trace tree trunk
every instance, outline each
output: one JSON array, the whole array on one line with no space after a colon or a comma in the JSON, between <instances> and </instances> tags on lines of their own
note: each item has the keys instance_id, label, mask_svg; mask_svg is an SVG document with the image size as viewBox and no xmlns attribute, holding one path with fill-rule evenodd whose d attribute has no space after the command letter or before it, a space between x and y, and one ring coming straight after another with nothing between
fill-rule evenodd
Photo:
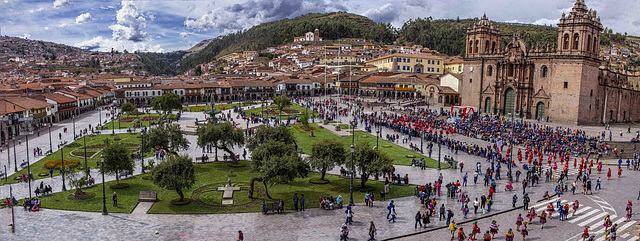
<instances>
[{"instance_id":1,"label":"tree trunk","mask_svg":"<svg viewBox=\"0 0 640 241\"><path fill-rule=\"evenodd\" d=\"M268 188L266 182L263 181L263 183L265 187L265 192L268 198L271 199L273 198L269 195L268 190Z\"/></svg>"},{"instance_id":2,"label":"tree trunk","mask_svg":"<svg viewBox=\"0 0 640 241\"><path fill-rule=\"evenodd\" d=\"M368 179L369 174L367 174L363 173L361 176L361 188L364 188L365 187L365 183L369 180Z\"/></svg>"},{"instance_id":3,"label":"tree trunk","mask_svg":"<svg viewBox=\"0 0 640 241\"><path fill-rule=\"evenodd\" d=\"M326 172L326 168L322 168L321 173L321 178L319 179L324 180Z\"/></svg>"},{"instance_id":4,"label":"tree trunk","mask_svg":"<svg viewBox=\"0 0 640 241\"><path fill-rule=\"evenodd\" d=\"M178 194L180 197L180 201L181 203L184 199L184 195L180 188L177 188L175 189Z\"/></svg>"},{"instance_id":5,"label":"tree trunk","mask_svg":"<svg viewBox=\"0 0 640 241\"><path fill-rule=\"evenodd\" d=\"M250 181L250 188L248 196L249 198L253 198L254 186L254 182L259 181L263 181L259 178L252 178Z\"/></svg>"},{"instance_id":6,"label":"tree trunk","mask_svg":"<svg viewBox=\"0 0 640 241\"><path fill-rule=\"evenodd\" d=\"M230 149L225 146L223 146L219 148L223 150L231 156L231 159L234 164L237 164L238 162L238 160L237 160L235 155Z\"/></svg>"},{"instance_id":7,"label":"tree trunk","mask_svg":"<svg viewBox=\"0 0 640 241\"><path fill-rule=\"evenodd\" d=\"M115 172L116 178L116 183L119 184L119 170L116 170L116 174Z\"/></svg>"}]
</instances>

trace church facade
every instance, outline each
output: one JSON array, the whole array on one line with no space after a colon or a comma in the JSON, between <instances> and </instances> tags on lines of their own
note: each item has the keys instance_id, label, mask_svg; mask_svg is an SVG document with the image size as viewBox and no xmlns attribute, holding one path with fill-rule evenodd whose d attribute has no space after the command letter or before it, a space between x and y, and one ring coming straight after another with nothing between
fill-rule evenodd
<instances>
[{"instance_id":1,"label":"church facade","mask_svg":"<svg viewBox=\"0 0 640 241\"><path fill-rule=\"evenodd\" d=\"M603 29L595 11L587 9L584 0L577 0L569 14L563 14L558 25L558 37L557 48L546 45L527 46L518 34L514 34L506 46L500 46L501 35L500 30L487 19L486 15L467 30L463 78L460 90L463 105L478 107L480 113L495 114L557 122L579 124L579 125L629 121L640 121L640 105L633 103L640 103L640 89L638 85L638 76L630 76L614 72L600 66L599 53L600 35Z\"/></svg>"}]
</instances>

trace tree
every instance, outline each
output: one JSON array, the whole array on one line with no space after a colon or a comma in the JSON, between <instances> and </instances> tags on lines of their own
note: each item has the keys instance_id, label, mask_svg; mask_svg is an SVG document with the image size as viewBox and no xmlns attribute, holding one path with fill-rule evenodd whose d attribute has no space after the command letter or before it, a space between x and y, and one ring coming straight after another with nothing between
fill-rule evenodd
<instances>
[{"instance_id":1,"label":"tree","mask_svg":"<svg viewBox=\"0 0 640 241\"><path fill-rule=\"evenodd\" d=\"M244 130L234 128L229 122L225 122L220 124L209 124L205 126L198 129L197 132L198 138L197 142L198 146L203 146L211 144L216 148L216 157L217 155L217 149L221 149L228 153L231 157L233 163L237 163L236 157L234 153L231 149L236 146L241 147L244 145L245 141Z\"/></svg>"},{"instance_id":2,"label":"tree","mask_svg":"<svg viewBox=\"0 0 640 241\"><path fill-rule=\"evenodd\" d=\"M303 126L304 126L310 129L309 121L310 117L309 112L308 114L308 109L305 109L305 112L300 116L300 120Z\"/></svg>"},{"instance_id":3,"label":"tree","mask_svg":"<svg viewBox=\"0 0 640 241\"><path fill-rule=\"evenodd\" d=\"M283 142L290 145L296 145L296 141L295 138L288 128L284 126L270 127L272 126L262 126L257 129L255 133L249 138L248 138L246 147L251 151L253 151L261 145L270 140L275 140Z\"/></svg>"},{"instance_id":4,"label":"tree","mask_svg":"<svg viewBox=\"0 0 640 241\"><path fill-rule=\"evenodd\" d=\"M321 179L324 180L325 175L328 170L332 170L336 165L341 165L344 163L347 156L347 152L344 147L343 143L335 139L331 139L325 138L320 142L313 144L310 157L309 158L309 163L312 168L321 172Z\"/></svg>"},{"instance_id":5,"label":"tree","mask_svg":"<svg viewBox=\"0 0 640 241\"><path fill-rule=\"evenodd\" d=\"M291 104L291 99L287 96L285 94L277 96L273 100L273 102L278 110L280 115L280 122L283 109Z\"/></svg>"},{"instance_id":6,"label":"tree","mask_svg":"<svg viewBox=\"0 0 640 241\"><path fill-rule=\"evenodd\" d=\"M199 64L198 66L196 66L194 70L194 74L197 76L200 76L202 73L202 68Z\"/></svg>"},{"instance_id":7,"label":"tree","mask_svg":"<svg viewBox=\"0 0 640 241\"><path fill-rule=\"evenodd\" d=\"M177 154L177 150L186 150L189 146L189 142L184 136L184 132L180 128L179 124L169 124L160 126L159 126L149 130L148 133L143 135L145 145L144 146L144 152L150 151L154 148L160 149L172 154Z\"/></svg>"},{"instance_id":8,"label":"tree","mask_svg":"<svg viewBox=\"0 0 640 241\"><path fill-rule=\"evenodd\" d=\"M83 191L80 189L88 184L88 177L85 175L80 176L77 172L68 172L66 175L69 180L69 183L72 188L76 188L77 189L76 193L79 194L83 194Z\"/></svg>"},{"instance_id":9,"label":"tree","mask_svg":"<svg viewBox=\"0 0 640 241\"><path fill-rule=\"evenodd\" d=\"M189 189L196 183L195 169L190 157L186 155L170 155L167 161L161 162L152 169L151 176L153 183L163 188L170 187L174 188L180 197L180 201L184 201L184 195L181 189Z\"/></svg>"},{"instance_id":10,"label":"tree","mask_svg":"<svg viewBox=\"0 0 640 241\"><path fill-rule=\"evenodd\" d=\"M307 176L309 171L309 167L294 149L291 145L281 141L270 140L255 149L251 155L251 171L259 174L259 177L265 185L265 192L270 199L267 188L277 184L284 184L292 181L296 178L303 178ZM249 191L253 194L253 189Z\"/></svg>"},{"instance_id":11,"label":"tree","mask_svg":"<svg viewBox=\"0 0 640 241\"><path fill-rule=\"evenodd\" d=\"M165 114L170 111L174 110L178 110L182 109L182 103L180 98L177 94L171 93L167 94L164 94L161 96L154 97L152 100L152 105L155 110L160 110L164 112Z\"/></svg>"},{"instance_id":12,"label":"tree","mask_svg":"<svg viewBox=\"0 0 640 241\"><path fill-rule=\"evenodd\" d=\"M117 143L113 143L107 145L102 151L104 158L104 173L109 174L115 174L116 178L116 183L119 184L119 175L121 171L126 171L133 172L134 166L134 161L135 160L131 159L129 150L124 146Z\"/></svg>"},{"instance_id":13,"label":"tree","mask_svg":"<svg viewBox=\"0 0 640 241\"><path fill-rule=\"evenodd\" d=\"M132 103L128 102L124 103L121 107L121 111L127 113L128 116L130 114L128 113L135 111L136 109L136 108Z\"/></svg>"},{"instance_id":14,"label":"tree","mask_svg":"<svg viewBox=\"0 0 640 241\"><path fill-rule=\"evenodd\" d=\"M353 155L354 155L353 159L355 168L359 174L361 179L361 188L364 188L366 183L371 175L377 176L384 173L393 171L393 160L389 158L386 154L378 150L374 150L369 144L368 142L360 142L355 148ZM350 170L352 168L348 165Z\"/></svg>"}]
</instances>

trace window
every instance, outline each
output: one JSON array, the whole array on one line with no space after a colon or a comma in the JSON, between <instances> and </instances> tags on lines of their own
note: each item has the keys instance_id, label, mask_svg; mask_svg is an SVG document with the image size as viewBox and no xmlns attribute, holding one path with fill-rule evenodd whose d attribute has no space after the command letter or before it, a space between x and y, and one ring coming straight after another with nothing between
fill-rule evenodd
<instances>
[{"instance_id":1,"label":"window","mask_svg":"<svg viewBox=\"0 0 640 241\"><path fill-rule=\"evenodd\" d=\"M547 78L548 74L548 70L547 66L542 66L542 72L541 74L542 78Z\"/></svg>"},{"instance_id":2,"label":"window","mask_svg":"<svg viewBox=\"0 0 640 241\"><path fill-rule=\"evenodd\" d=\"M407 62L410 63L411 61L411 59L407 59Z\"/></svg>"},{"instance_id":3,"label":"window","mask_svg":"<svg viewBox=\"0 0 640 241\"><path fill-rule=\"evenodd\" d=\"M569 35L567 32L564 36L563 44L563 48L564 50L568 50L569 46Z\"/></svg>"},{"instance_id":4,"label":"window","mask_svg":"<svg viewBox=\"0 0 640 241\"><path fill-rule=\"evenodd\" d=\"M565 81L564 84L564 88L568 88L568 82Z\"/></svg>"},{"instance_id":5,"label":"window","mask_svg":"<svg viewBox=\"0 0 640 241\"><path fill-rule=\"evenodd\" d=\"M491 65L489 67L488 65L487 74L488 76L492 76L493 68Z\"/></svg>"},{"instance_id":6,"label":"window","mask_svg":"<svg viewBox=\"0 0 640 241\"><path fill-rule=\"evenodd\" d=\"M469 83L472 83L472 79L469 79Z\"/></svg>"},{"instance_id":7,"label":"window","mask_svg":"<svg viewBox=\"0 0 640 241\"><path fill-rule=\"evenodd\" d=\"M590 91L590 96L593 96L593 90Z\"/></svg>"},{"instance_id":8,"label":"window","mask_svg":"<svg viewBox=\"0 0 640 241\"><path fill-rule=\"evenodd\" d=\"M579 34L575 33L577 34L574 34L573 43L573 49L578 49L579 39Z\"/></svg>"},{"instance_id":9,"label":"window","mask_svg":"<svg viewBox=\"0 0 640 241\"><path fill-rule=\"evenodd\" d=\"M437 61L438 66L440 63L440 61Z\"/></svg>"},{"instance_id":10,"label":"window","mask_svg":"<svg viewBox=\"0 0 640 241\"><path fill-rule=\"evenodd\" d=\"M437 68L436 72L439 72L439 68Z\"/></svg>"},{"instance_id":11,"label":"window","mask_svg":"<svg viewBox=\"0 0 640 241\"><path fill-rule=\"evenodd\" d=\"M400 66L397 66L398 71L400 68Z\"/></svg>"}]
</instances>

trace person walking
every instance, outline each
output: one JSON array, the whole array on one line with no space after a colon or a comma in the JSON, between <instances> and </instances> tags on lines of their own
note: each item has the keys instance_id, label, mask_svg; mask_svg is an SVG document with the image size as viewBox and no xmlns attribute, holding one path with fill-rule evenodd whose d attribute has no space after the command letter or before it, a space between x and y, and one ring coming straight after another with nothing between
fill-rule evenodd
<instances>
[{"instance_id":1,"label":"person walking","mask_svg":"<svg viewBox=\"0 0 640 241\"><path fill-rule=\"evenodd\" d=\"M243 241L244 239L244 235L242 231L240 229L238 232L238 241Z\"/></svg>"},{"instance_id":2,"label":"person walking","mask_svg":"<svg viewBox=\"0 0 640 241\"><path fill-rule=\"evenodd\" d=\"M450 223L454 215L453 211L449 208L447 210L447 217L446 221L447 225Z\"/></svg>"},{"instance_id":3,"label":"person walking","mask_svg":"<svg viewBox=\"0 0 640 241\"><path fill-rule=\"evenodd\" d=\"M421 219L422 221L422 215L420 211L416 211L418 212L416 213L415 218L414 229L417 229L418 226L422 226Z\"/></svg>"},{"instance_id":4,"label":"person walking","mask_svg":"<svg viewBox=\"0 0 640 241\"><path fill-rule=\"evenodd\" d=\"M113 207L117 207L117 201L118 199L117 194L118 193L114 192L112 197L113 203Z\"/></svg>"},{"instance_id":5,"label":"person walking","mask_svg":"<svg viewBox=\"0 0 640 241\"><path fill-rule=\"evenodd\" d=\"M395 208L395 207L394 205L391 209L391 217L388 221L388 222L392 222L394 223L396 222L395 218L396 220L396 216L397 214Z\"/></svg>"},{"instance_id":6,"label":"person walking","mask_svg":"<svg viewBox=\"0 0 640 241\"><path fill-rule=\"evenodd\" d=\"M477 215L477 211L479 207L479 202L477 198L476 197L473 203L474 209L474 215Z\"/></svg>"},{"instance_id":7,"label":"person walking","mask_svg":"<svg viewBox=\"0 0 640 241\"><path fill-rule=\"evenodd\" d=\"M388 208L388 213L386 217L388 220L391 213L394 206L394 202L393 200L389 203Z\"/></svg>"},{"instance_id":8,"label":"person walking","mask_svg":"<svg viewBox=\"0 0 640 241\"><path fill-rule=\"evenodd\" d=\"M350 204L345 211L346 215L347 215L345 224L347 224L351 225L353 220L351 219L353 219L353 215L354 213Z\"/></svg>"},{"instance_id":9,"label":"person walking","mask_svg":"<svg viewBox=\"0 0 640 241\"><path fill-rule=\"evenodd\" d=\"M528 206L530 201L530 199L528 195L529 194L525 194L523 198L524 210L528 210Z\"/></svg>"},{"instance_id":10,"label":"person walking","mask_svg":"<svg viewBox=\"0 0 640 241\"><path fill-rule=\"evenodd\" d=\"M370 224L369 231L368 233L370 237L368 240L369 241L371 241L375 240L376 229L373 221L371 221Z\"/></svg>"},{"instance_id":11,"label":"person walking","mask_svg":"<svg viewBox=\"0 0 640 241\"><path fill-rule=\"evenodd\" d=\"M439 209L439 221L443 221L441 220L445 219L445 208L443 203Z\"/></svg>"}]
</instances>

